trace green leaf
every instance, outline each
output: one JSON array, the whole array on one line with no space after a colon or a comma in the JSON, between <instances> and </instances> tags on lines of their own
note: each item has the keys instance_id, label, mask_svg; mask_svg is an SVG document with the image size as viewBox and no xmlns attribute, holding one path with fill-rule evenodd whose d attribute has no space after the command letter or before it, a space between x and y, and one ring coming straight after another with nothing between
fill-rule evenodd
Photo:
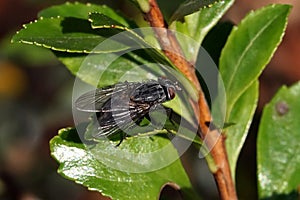
<instances>
[{"instance_id":1,"label":"green leaf","mask_svg":"<svg viewBox=\"0 0 300 200\"><path fill-rule=\"evenodd\" d=\"M252 84L258 77L266 65L270 60L281 40L284 34L287 22L287 17L290 10L291 6L287 5L270 5L259 10L252 12L245 17L237 27L234 27L221 54L220 63L220 72L225 86L227 102L227 112L226 119L228 119L231 111L239 98Z\"/></svg>"},{"instance_id":2,"label":"green leaf","mask_svg":"<svg viewBox=\"0 0 300 200\"><path fill-rule=\"evenodd\" d=\"M99 191L104 195L116 199L142 199L158 199L161 188L168 183L174 183L181 188L186 199L193 199L197 198L191 187L189 180L181 164L179 159L167 166L166 167L142 173L134 173L133 171L137 169L148 169L155 163L163 162L169 158L178 156L176 149L171 146L169 140L161 136L145 137L128 138L118 147L106 140L101 141L95 145L88 146L81 143L79 138L75 129L60 129L59 135L54 137L50 142L51 154L60 164L58 173L67 178L85 186L92 190ZM161 149L167 145L169 150L151 157L143 156Z\"/></svg>"},{"instance_id":3,"label":"green leaf","mask_svg":"<svg viewBox=\"0 0 300 200\"><path fill-rule=\"evenodd\" d=\"M129 48L128 46L112 40L108 46L100 50L93 49L99 44L108 38L122 31L116 29L98 30L96 31L91 28L90 24L87 20L91 12L98 12L105 16L109 16L115 23L124 27L136 27L136 25L105 5L101 6L92 4L70 3L65 4L51 7L44 10L39 13L40 19L30 24L24 25L24 29L18 32L12 39L13 42L20 42L45 47L57 51L63 51L77 53L87 53L94 52L92 53L115 52L125 50Z\"/></svg>"},{"instance_id":4,"label":"green leaf","mask_svg":"<svg viewBox=\"0 0 300 200\"><path fill-rule=\"evenodd\" d=\"M115 39L131 47L131 50L139 49L143 49L144 53L146 57L143 57L149 60L149 58L159 63L177 69L162 52L162 51L146 41L143 37L142 31L146 36L150 36L154 34L153 30L150 28L130 29L119 24L111 18L100 13L91 13L89 16L89 20L93 29L100 29L116 30L114 29L125 30L119 36L119 38ZM108 45L106 46L109 46L109 42Z\"/></svg>"},{"instance_id":5,"label":"green leaf","mask_svg":"<svg viewBox=\"0 0 300 200\"><path fill-rule=\"evenodd\" d=\"M59 16L62 17L71 17L83 19L87 20L90 13L93 12L98 12L108 16L124 26L130 27L128 26L132 25L132 22L128 22L128 20L118 13L112 9L105 5L98 5L87 3L89 4L84 4L77 2L72 3L68 2L67 3L60 5L50 7L43 10L38 14L39 17L50 18L54 17L55 18Z\"/></svg>"},{"instance_id":6,"label":"green leaf","mask_svg":"<svg viewBox=\"0 0 300 200\"><path fill-rule=\"evenodd\" d=\"M242 148L248 133L258 101L258 81L255 81L240 97L237 101L229 116L228 121L230 123L235 123L232 125L225 129L226 139L226 147L231 170L231 173L234 179L235 175L235 170L239 154Z\"/></svg>"},{"instance_id":7,"label":"green leaf","mask_svg":"<svg viewBox=\"0 0 300 200\"><path fill-rule=\"evenodd\" d=\"M72 73L85 82L96 87L102 87L115 84L118 82L127 80L142 81L149 79L156 79L156 76L163 76L164 74L161 70L159 66L155 64L141 65L136 59L146 63L147 61L143 59L136 54L129 54L121 56L117 54L112 53L106 54L91 54L87 56L86 54L81 54L73 55L75 54L56 53L59 59ZM150 74L149 72L153 72Z\"/></svg>"},{"instance_id":8,"label":"green leaf","mask_svg":"<svg viewBox=\"0 0 300 200\"><path fill-rule=\"evenodd\" d=\"M115 29L95 30L92 29L89 22L86 20L75 18L59 18L43 18L35 21L35 22L25 25L24 24L24 29L21 30L13 37L12 42L18 42L40 46L51 49L57 51L62 51L76 53L88 53L92 52L96 53L107 52L116 52L128 49L129 47L116 41L110 40L110 44L102 48L104 49L98 49L94 50L95 47L108 38L113 35L121 31Z\"/></svg>"},{"instance_id":9,"label":"green leaf","mask_svg":"<svg viewBox=\"0 0 300 200\"><path fill-rule=\"evenodd\" d=\"M262 116L258 134L257 145L258 182L259 194L260 199L297 199L300 182L300 144L299 140L300 136L300 125L299 121L300 117L300 106L299 102L300 96L300 82L288 88L284 86L279 90L270 103L265 106Z\"/></svg>"},{"instance_id":10,"label":"green leaf","mask_svg":"<svg viewBox=\"0 0 300 200\"><path fill-rule=\"evenodd\" d=\"M127 28L123 26L119 23L113 19L101 13L98 13L94 12L89 14L89 19L91 22L93 28L118 28L123 30Z\"/></svg>"},{"instance_id":11,"label":"green leaf","mask_svg":"<svg viewBox=\"0 0 300 200\"><path fill-rule=\"evenodd\" d=\"M124 26L123 26L111 18L100 13L94 12L96 13L90 13L89 16L89 20L93 29L106 29L110 30L118 29L127 31L122 33L124 38L118 40L121 40L126 43L130 43L131 48L136 48L137 43L139 48L154 48L144 40L135 30L130 29ZM144 29L137 29L136 31L139 31ZM149 28L145 28L146 31ZM162 53L158 53L161 54L162 56Z\"/></svg>"},{"instance_id":12,"label":"green leaf","mask_svg":"<svg viewBox=\"0 0 300 200\"><path fill-rule=\"evenodd\" d=\"M258 95L257 86L257 79L260 74L272 56L283 36L287 21L287 16L291 7L287 5L271 5L251 13L236 27L234 27L221 54L220 63L220 73L222 77L226 93L226 102L224 102L226 108L225 121L231 123L237 123L226 130L227 137L226 144L232 174L235 174L235 170L237 159L246 137L256 107Z\"/></svg>"},{"instance_id":13,"label":"green leaf","mask_svg":"<svg viewBox=\"0 0 300 200\"><path fill-rule=\"evenodd\" d=\"M201 44L204 38L211 28L214 26L233 3L233 0L226 0L222 1L217 1L213 4L211 6L200 9L199 11L184 17L184 22L178 21L174 21L170 26L171 29L179 32L184 35L177 35L178 40L181 46L186 57L191 63L195 63L198 53Z\"/></svg>"},{"instance_id":14,"label":"green leaf","mask_svg":"<svg viewBox=\"0 0 300 200\"><path fill-rule=\"evenodd\" d=\"M175 74L173 73L180 73L178 70L168 59L162 52L161 50L154 47L146 41L145 41L143 37L138 34L138 33L142 32L148 36L152 34L153 36L154 32L151 28L143 28L138 30L134 30L123 27L116 25L116 22L108 17L103 15L99 13L91 13L90 16L89 21L91 21L93 29L100 29L107 28L114 29L114 28L127 30L121 33L123 33L123 37L121 40L125 43L129 42L131 47L136 48L141 48L144 53L144 58L148 58L147 57L152 59L156 62L158 66L163 65L161 64L168 66L166 67L161 66L161 71L168 72L170 76ZM186 91L192 91L191 97L195 97L195 90L191 89L188 87L186 87L190 89ZM169 67L171 67L176 70L170 70ZM147 61L142 63L147 64ZM103 25L106 24L108 25ZM191 85L190 83L189 86Z\"/></svg>"},{"instance_id":15,"label":"green leaf","mask_svg":"<svg viewBox=\"0 0 300 200\"><path fill-rule=\"evenodd\" d=\"M176 20L182 20L184 16L191 14L195 12L200 11L198 10L205 7L209 7L213 6L213 4L218 2L218 0L186 0L186 1L182 3L176 11L175 11L170 19L170 22L172 22Z\"/></svg>"}]
</instances>

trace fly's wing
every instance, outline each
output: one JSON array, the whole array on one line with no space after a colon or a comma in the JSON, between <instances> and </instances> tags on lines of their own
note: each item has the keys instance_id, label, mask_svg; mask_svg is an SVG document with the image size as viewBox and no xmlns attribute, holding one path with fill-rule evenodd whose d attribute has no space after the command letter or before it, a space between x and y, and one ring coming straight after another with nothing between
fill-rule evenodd
<instances>
[{"instance_id":1,"label":"fly's wing","mask_svg":"<svg viewBox=\"0 0 300 200\"><path fill-rule=\"evenodd\" d=\"M113 135L122 131L125 133L129 130L149 112L150 105L146 104L141 104L131 101L130 96L135 89L141 85L141 83L129 82L125 82L110 86L105 88L97 89L84 94L77 99L75 103L76 109L87 112L96 112L97 119L94 119L93 123L98 123L94 125L93 132L92 136L96 138L101 138Z\"/></svg>"},{"instance_id":2,"label":"fly's wing","mask_svg":"<svg viewBox=\"0 0 300 200\"><path fill-rule=\"evenodd\" d=\"M110 87L98 89L85 93L78 98L75 102L75 106L78 110L88 112L98 112L102 107L104 103L108 101L112 94L114 90L114 86L110 86Z\"/></svg>"},{"instance_id":3,"label":"fly's wing","mask_svg":"<svg viewBox=\"0 0 300 200\"><path fill-rule=\"evenodd\" d=\"M131 101L126 101L121 98L115 98L113 97L103 105L103 111L97 113L98 126L96 131L94 135L95 138L98 138L110 136L122 131L123 131L125 136L127 133L137 123L149 112L150 106L145 104L143 105L137 104ZM111 107L112 103L111 101L118 101L113 103L114 107ZM109 110L110 108L110 112L106 112Z\"/></svg>"},{"instance_id":4,"label":"fly's wing","mask_svg":"<svg viewBox=\"0 0 300 200\"><path fill-rule=\"evenodd\" d=\"M113 99L117 99L115 95L113 95L108 101L104 103L102 107L100 112L97 112L98 130L95 136L96 137L104 137L108 136L113 135L119 131L121 129L122 129L121 125L124 125L123 121L118 120L117 118L120 114L120 116L128 115L129 112L127 108L126 110L126 105L121 105L120 103L116 103L112 106ZM118 96L118 97L122 97L121 92ZM126 91L122 92L125 93L125 92Z\"/></svg>"},{"instance_id":5,"label":"fly's wing","mask_svg":"<svg viewBox=\"0 0 300 200\"><path fill-rule=\"evenodd\" d=\"M78 110L88 112L99 112L103 110L103 105L110 99L112 95L117 96L120 94L132 89L133 88L135 83L126 82L124 83L118 83L118 84L102 88L96 89L96 90L85 93L78 98L75 102L75 106Z\"/></svg>"}]
</instances>

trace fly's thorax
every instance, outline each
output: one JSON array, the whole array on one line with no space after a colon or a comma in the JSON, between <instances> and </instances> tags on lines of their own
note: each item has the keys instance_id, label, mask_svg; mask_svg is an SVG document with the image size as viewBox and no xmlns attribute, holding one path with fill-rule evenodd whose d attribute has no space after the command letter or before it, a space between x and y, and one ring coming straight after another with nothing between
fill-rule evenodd
<instances>
[{"instance_id":1,"label":"fly's thorax","mask_svg":"<svg viewBox=\"0 0 300 200\"><path fill-rule=\"evenodd\" d=\"M132 92L130 96L130 100L134 102L150 104L150 105L154 104L161 103L165 102L167 99L167 97L164 89L162 85L161 85L157 82L152 81L150 82L146 82L146 83L139 86Z\"/></svg>"}]
</instances>

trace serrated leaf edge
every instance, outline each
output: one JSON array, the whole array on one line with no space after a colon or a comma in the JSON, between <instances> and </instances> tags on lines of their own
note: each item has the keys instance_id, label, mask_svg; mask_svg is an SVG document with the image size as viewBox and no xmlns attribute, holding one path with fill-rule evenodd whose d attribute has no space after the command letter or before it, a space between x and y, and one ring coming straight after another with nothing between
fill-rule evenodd
<instances>
[{"instance_id":1,"label":"serrated leaf edge","mask_svg":"<svg viewBox=\"0 0 300 200\"><path fill-rule=\"evenodd\" d=\"M94 19L93 21L90 17L91 14L96 13L101 14L103 13L95 12L90 12L88 14L89 16L88 21L91 23L91 27L94 29L109 28L114 28L122 30L124 30L132 32L128 27L120 25L121 24L105 25L97 26L93 25ZM110 18L109 16L106 17Z\"/></svg>"},{"instance_id":2,"label":"serrated leaf edge","mask_svg":"<svg viewBox=\"0 0 300 200\"><path fill-rule=\"evenodd\" d=\"M113 197L109 195L104 192L100 189L98 189L88 186L88 184L84 184L87 182L83 181L80 181L74 178L72 178L68 176L63 172L64 164L59 161L55 155L53 150L54 150L52 146L51 147L51 142L52 144L54 140L59 139L63 140L65 139L61 138L62 133L68 131L75 128L71 127L65 127L67 128L63 128L59 130L58 131L58 135L54 136L50 141L49 143L50 145L51 156L55 159L59 166L57 170L57 173L61 175L67 179L81 185L85 187L89 190L91 191L95 191L99 192L104 196L112 198ZM69 145L65 145L63 146L67 146Z\"/></svg>"},{"instance_id":3,"label":"serrated leaf edge","mask_svg":"<svg viewBox=\"0 0 300 200\"><path fill-rule=\"evenodd\" d=\"M174 17L173 17L181 6L181 4L176 10L171 17L169 21L169 25L170 24L176 21L180 21L186 17L186 16L191 15L202 10L206 8L209 8L213 6L218 3L227 3L223 0L217 0L212 3L208 5L202 6L204 7L199 7L199 9L194 11L194 12L188 14L184 16L182 17L184 18L177 18L177 19ZM233 3L232 1L231 5Z\"/></svg>"},{"instance_id":4,"label":"serrated leaf edge","mask_svg":"<svg viewBox=\"0 0 300 200\"><path fill-rule=\"evenodd\" d=\"M251 17L257 12L252 10L252 11L249 12L247 16L243 19L242 20L238 26L234 26L228 38L227 42L230 41L232 41L233 34L235 35L239 27L240 26L248 20L248 17ZM255 78L247 84L244 90L240 91L240 94L237 94L233 101L231 101L231 105L234 106L235 103L239 98L251 85L254 82L264 69L266 67L263 67ZM270 57L268 59L264 65L265 66L269 63L274 54L282 40L285 33L285 31L283 31L280 36L278 41L276 44L276 46L271 53ZM269 23L265 24L264 28L259 31L258 35L262 32L267 28L269 24L273 23L278 17L278 14L277 17L273 18L271 22L270 20ZM271 5L264 7L256 11L261 11L271 7L275 8L274 7L280 4L271 4ZM231 75L230 84L226 84L228 85L231 85L231 83L236 72L238 68L237 67ZM256 35L256 37L251 39L251 43L250 41L246 48L247 50L248 48L257 37ZM289 20L285 20L284 29L285 30L287 26L288 21ZM227 115L231 113L229 112L233 109L229 107L227 110ZM239 60L243 60L242 59L242 58L245 53L243 51L243 55L239 57ZM223 48L220 58L222 57L223 52L225 48ZM288 18L288 14L286 17L286 19ZM226 120L228 117L230 116L226 116ZM288 12L289 13L290 11L290 7ZM241 61L237 62L239 63Z\"/></svg>"},{"instance_id":5,"label":"serrated leaf edge","mask_svg":"<svg viewBox=\"0 0 300 200\"><path fill-rule=\"evenodd\" d=\"M71 53L83 53L87 54L92 53L112 53L116 51L108 51L102 52L104 51L91 50L93 51L87 50L76 50L64 49L58 48L51 46L46 45L41 43L24 40L14 41L12 38L11 43L21 43L25 44L34 45L56 51ZM46 19L58 19L62 17L58 16L56 17L45 18L43 17L39 17L39 19L37 19L26 24L23 24L24 29L27 29L27 25L30 24L38 23L40 21ZM16 35L18 35L20 31L18 31L17 30ZM108 28L112 28L110 27L105 27Z\"/></svg>"}]
</instances>

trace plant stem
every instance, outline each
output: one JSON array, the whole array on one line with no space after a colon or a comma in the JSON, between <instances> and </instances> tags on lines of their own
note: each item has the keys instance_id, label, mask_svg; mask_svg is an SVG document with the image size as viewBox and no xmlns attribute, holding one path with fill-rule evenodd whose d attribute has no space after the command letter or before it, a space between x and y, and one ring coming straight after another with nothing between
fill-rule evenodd
<instances>
[{"instance_id":1,"label":"plant stem","mask_svg":"<svg viewBox=\"0 0 300 200\"><path fill-rule=\"evenodd\" d=\"M225 137L216 129L210 130L207 123L212 121L211 113L200 85L193 67L184 57L182 50L174 34L168 29L166 24L164 21L163 16L155 0L149 0L149 4L150 8L148 12L144 13L145 18L154 29L157 38L165 54L170 60L195 86L198 92L198 102L190 101L198 121L200 130L199 135L205 143L206 147L211 150L210 153L216 166L216 170L212 172L219 189L220 196L222 200L236 200L237 197L233 180L231 174L225 146Z\"/></svg>"}]
</instances>

